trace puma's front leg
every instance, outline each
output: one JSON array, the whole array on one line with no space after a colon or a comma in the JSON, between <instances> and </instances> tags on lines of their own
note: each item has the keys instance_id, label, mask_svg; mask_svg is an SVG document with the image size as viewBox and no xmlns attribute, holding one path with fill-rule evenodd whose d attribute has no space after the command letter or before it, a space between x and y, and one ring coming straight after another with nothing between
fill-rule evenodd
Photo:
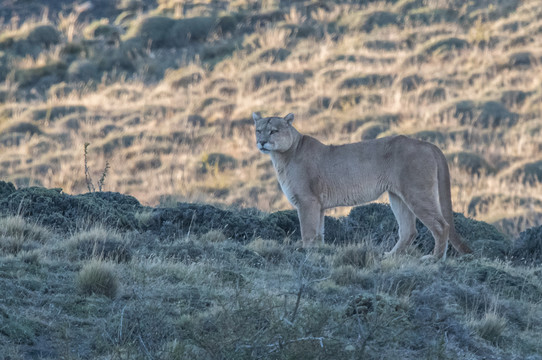
<instances>
[{"instance_id":1,"label":"puma's front leg","mask_svg":"<svg viewBox=\"0 0 542 360\"><path fill-rule=\"evenodd\" d=\"M322 209L320 204L316 199L299 202L297 208L300 224L302 241L303 243L303 247L310 247L315 245L315 243L319 243L323 241L323 234L321 234L322 227L321 226L321 219Z\"/></svg>"},{"instance_id":2,"label":"puma's front leg","mask_svg":"<svg viewBox=\"0 0 542 360\"><path fill-rule=\"evenodd\" d=\"M326 210L322 209L320 211L320 233L322 245L323 243L324 245L325 224L325 211Z\"/></svg>"}]
</instances>

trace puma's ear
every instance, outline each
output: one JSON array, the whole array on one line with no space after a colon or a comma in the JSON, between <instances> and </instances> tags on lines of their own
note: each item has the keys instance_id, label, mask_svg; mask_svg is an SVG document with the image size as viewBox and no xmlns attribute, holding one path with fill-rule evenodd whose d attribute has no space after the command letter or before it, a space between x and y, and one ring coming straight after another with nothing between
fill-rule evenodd
<instances>
[{"instance_id":1,"label":"puma's ear","mask_svg":"<svg viewBox=\"0 0 542 360\"><path fill-rule=\"evenodd\" d=\"M284 119L289 125L293 122L294 118L294 114L292 113L290 113L284 117Z\"/></svg>"},{"instance_id":2,"label":"puma's ear","mask_svg":"<svg viewBox=\"0 0 542 360\"><path fill-rule=\"evenodd\" d=\"M252 117L254 121L255 122L261 119L261 117L260 113L253 112L252 115Z\"/></svg>"}]
</instances>

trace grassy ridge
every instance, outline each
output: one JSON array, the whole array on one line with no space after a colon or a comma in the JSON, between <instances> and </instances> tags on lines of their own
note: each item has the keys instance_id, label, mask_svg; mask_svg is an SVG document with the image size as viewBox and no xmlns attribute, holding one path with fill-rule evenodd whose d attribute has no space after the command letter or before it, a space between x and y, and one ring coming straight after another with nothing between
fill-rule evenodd
<instances>
[{"instance_id":1,"label":"grassy ridge","mask_svg":"<svg viewBox=\"0 0 542 360\"><path fill-rule=\"evenodd\" d=\"M223 210L206 205L180 203L170 208L142 207L135 198L115 193L92 193L70 196L53 189L31 188L16 190L11 184L0 182L0 291L3 295L0 304L0 354L7 359L42 358L95 359L141 359L145 358L190 359L378 358L507 359L537 358L542 350L540 338L542 308L539 301L542 290L538 265L542 260L541 227L527 231L511 243L491 225L457 217L458 230L475 250L474 256L451 257L445 262L420 262L419 257L427 251L424 230L408 254L386 259L381 256L396 241L393 216L388 206L376 204L355 208L346 219L329 219L328 245L310 250L295 249L297 218L286 212L270 214L243 210ZM231 230L231 226L244 220L260 229L249 236ZM101 209L101 221L96 218Z\"/></svg>"}]
</instances>

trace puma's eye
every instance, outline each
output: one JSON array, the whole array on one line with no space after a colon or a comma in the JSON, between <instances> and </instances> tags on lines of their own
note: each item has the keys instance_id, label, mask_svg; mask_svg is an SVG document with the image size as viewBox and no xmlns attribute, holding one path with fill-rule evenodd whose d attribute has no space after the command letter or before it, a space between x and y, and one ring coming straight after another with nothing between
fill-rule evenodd
<instances>
[{"instance_id":1,"label":"puma's eye","mask_svg":"<svg viewBox=\"0 0 542 360\"><path fill-rule=\"evenodd\" d=\"M256 130L256 134L261 134L261 130Z\"/></svg>"},{"instance_id":2,"label":"puma's eye","mask_svg":"<svg viewBox=\"0 0 542 360\"><path fill-rule=\"evenodd\" d=\"M270 134L274 134L278 132L278 130L272 130L271 129Z\"/></svg>"}]
</instances>

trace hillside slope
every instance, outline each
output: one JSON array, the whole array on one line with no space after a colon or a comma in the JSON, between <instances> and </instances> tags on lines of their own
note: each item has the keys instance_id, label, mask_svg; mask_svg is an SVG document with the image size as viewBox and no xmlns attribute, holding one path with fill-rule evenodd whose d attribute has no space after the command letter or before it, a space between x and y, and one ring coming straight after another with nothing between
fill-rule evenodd
<instances>
[{"instance_id":1,"label":"hillside slope","mask_svg":"<svg viewBox=\"0 0 542 360\"><path fill-rule=\"evenodd\" d=\"M490 225L455 215L458 230L475 250L473 255L449 258L444 262L420 262L419 257L430 250L432 242L423 228L409 254L385 260L381 254L395 242L395 224L389 206L376 204L355 208L347 218L329 218L328 244L310 251L296 249L297 217L291 211L268 214L253 210L220 209L209 205L179 203L172 207L145 207L136 198L116 193L63 194L59 189L33 188L16 189L11 183L0 182L0 357L4 359L189 359L338 359L426 358L431 359L541 359L542 279L539 267L531 266L542 262L541 227L530 229L512 243Z\"/></svg>"}]
</instances>

